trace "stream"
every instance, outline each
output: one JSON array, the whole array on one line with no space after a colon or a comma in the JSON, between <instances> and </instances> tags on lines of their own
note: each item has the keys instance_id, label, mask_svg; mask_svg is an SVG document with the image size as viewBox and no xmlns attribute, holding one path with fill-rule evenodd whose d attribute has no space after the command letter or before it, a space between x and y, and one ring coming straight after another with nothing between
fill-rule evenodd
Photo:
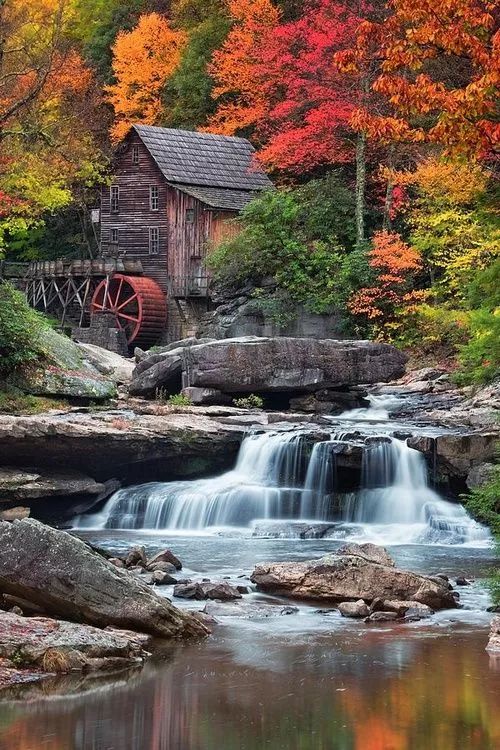
<instances>
[{"instance_id":1,"label":"stream","mask_svg":"<svg viewBox=\"0 0 500 750\"><path fill-rule=\"evenodd\" d=\"M422 454L408 447L403 433L432 432L434 426L397 418L398 398L371 396L372 405L331 419L325 432L310 444L302 427L285 425L247 433L234 469L217 477L179 482L150 483L117 491L98 512L74 519L74 532L118 556L140 543L149 555L169 546L183 562L182 576L196 581L206 578L248 586L247 616L220 615L209 640L194 644L170 644L143 668L113 675L62 677L24 688L0 706L0 750L363 750L495 750L500 747L500 662L485 651L491 614L486 611L490 601L485 579L495 561L489 532L470 518L462 506L445 498L433 484ZM338 548L347 541L383 543L399 567L472 581L459 589L461 606L415 622L372 624L344 618L331 606L293 602L257 593L248 579L257 562L314 559ZM349 485L337 463L338 447L348 440L359 446L364 450L358 486ZM260 605L276 604L272 616L256 616ZM201 609L205 603L173 599L178 606ZM172 597L172 586L163 586L157 592Z\"/></svg>"}]
</instances>

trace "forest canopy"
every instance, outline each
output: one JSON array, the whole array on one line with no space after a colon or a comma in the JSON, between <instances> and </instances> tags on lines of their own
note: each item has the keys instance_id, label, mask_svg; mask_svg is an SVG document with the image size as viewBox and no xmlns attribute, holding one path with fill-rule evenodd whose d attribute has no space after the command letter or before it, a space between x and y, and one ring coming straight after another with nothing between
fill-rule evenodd
<instances>
[{"instance_id":1,"label":"forest canopy","mask_svg":"<svg viewBox=\"0 0 500 750\"><path fill-rule=\"evenodd\" d=\"M30 0L0 0L0 251L5 257L24 260L95 254L97 247L88 216L100 186L108 177L112 148L135 122L249 137L277 189L259 198L243 212L241 236L212 250L210 265L219 282L236 285L249 278L258 290L263 277L272 276L277 285L277 315L289 315L298 303L318 313L340 308L347 330L398 342L419 352L459 360L465 381L483 381L498 375L500 314L498 302L499 235L498 208L498 84L500 79L498 9L490 0L376 0L355 4L340 0Z\"/></svg>"}]
</instances>

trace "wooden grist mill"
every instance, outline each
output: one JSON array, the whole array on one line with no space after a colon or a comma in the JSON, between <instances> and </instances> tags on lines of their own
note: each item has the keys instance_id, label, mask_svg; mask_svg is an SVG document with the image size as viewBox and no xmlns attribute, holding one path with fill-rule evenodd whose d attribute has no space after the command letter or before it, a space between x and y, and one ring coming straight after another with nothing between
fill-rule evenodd
<instances>
[{"instance_id":1,"label":"wooden grist mill","mask_svg":"<svg viewBox=\"0 0 500 750\"><path fill-rule=\"evenodd\" d=\"M124 331L128 345L151 346L157 341L165 327L167 315L165 295L153 279L142 276L142 265L138 260L102 259L91 260L65 260L34 262L30 264L26 278L26 295L31 306L59 319L62 325L85 327L89 325L92 316L104 313L113 317L116 327Z\"/></svg>"}]
</instances>

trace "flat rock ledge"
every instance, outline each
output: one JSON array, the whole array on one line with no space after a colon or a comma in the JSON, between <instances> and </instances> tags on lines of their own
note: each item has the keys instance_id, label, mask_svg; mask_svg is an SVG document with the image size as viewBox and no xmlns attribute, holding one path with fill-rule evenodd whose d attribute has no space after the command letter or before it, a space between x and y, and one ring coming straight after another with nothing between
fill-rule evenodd
<instances>
[{"instance_id":1,"label":"flat rock ledge","mask_svg":"<svg viewBox=\"0 0 500 750\"><path fill-rule=\"evenodd\" d=\"M22 682L29 682L49 675L78 671L87 672L120 670L139 665L150 655L146 649L150 640L149 636L128 631L111 629L101 629L91 626L56 620L43 617L23 617L11 612L0 612L0 689Z\"/></svg>"},{"instance_id":2,"label":"flat rock ledge","mask_svg":"<svg viewBox=\"0 0 500 750\"><path fill-rule=\"evenodd\" d=\"M256 566L251 576L251 580L259 590L274 595L307 600L318 600L338 604L348 601L372 604L376 599L392 601L415 602L435 610L458 607L455 593L450 590L448 582L437 577L431 578L397 568L385 549L370 544L358 545L350 543L336 552L316 560L301 562L264 563ZM361 617L367 612L362 609Z\"/></svg>"},{"instance_id":3,"label":"flat rock ledge","mask_svg":"<svg viewBox=\"0 0 500 750\"><path fill-rule=\"evenodd\" d=\"M201 637L208 634L208 629L188 612L180 611L167 599L158 595L148 586L127 570L119 568L79 539L66 532L54 529L33 519L26 519L0 523L0 593L17 598L40 610L42 614L103 628L109 626L145 633L160 638L180 638Z\"/></svg>"}]
</instances>

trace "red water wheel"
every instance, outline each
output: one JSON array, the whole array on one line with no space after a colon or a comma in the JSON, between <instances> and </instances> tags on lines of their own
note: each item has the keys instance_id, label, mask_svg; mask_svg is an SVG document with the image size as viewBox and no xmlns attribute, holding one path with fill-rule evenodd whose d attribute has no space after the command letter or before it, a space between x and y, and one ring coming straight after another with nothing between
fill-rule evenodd
<instances>
[{"instance_id":1,"label":"red water wheel","mask_svg":"<svg viewBox=\"0 0 500 750\"><path fill-rule=\"evenodd\" d=\"M91 314L110 313L114 315L118 327L125 331L128 344L133 344L139 346L151 346L157 341L165 327L167 316L167 312L165 296L158 284L150 278L129 276L121 274L115 274L111 279L100 282L94 293L91 304Z\"/></svg>"}]
</instances>

